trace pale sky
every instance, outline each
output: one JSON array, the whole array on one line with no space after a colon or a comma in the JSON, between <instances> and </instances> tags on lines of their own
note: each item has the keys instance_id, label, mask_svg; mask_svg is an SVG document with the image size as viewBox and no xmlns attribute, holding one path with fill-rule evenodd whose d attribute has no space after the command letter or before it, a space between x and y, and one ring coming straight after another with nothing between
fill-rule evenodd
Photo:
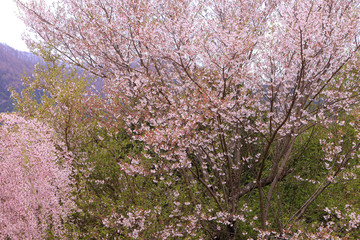
<instances>
[{"instance_id":1,"label":"pale sky","mask_svg":"<svg viewBox=\"0 0 360 240\"><path fill-rule=\"evenodd\" d=\"M25 30L25 26L21 20L17 18L17 13L16 15L17 9L16 4L11 0L0 0L0 42L5 43L10 46L18 50L25 51L29 51L22 39L21 35Z\"/></svg>"},{"instance_id":2,"label":"pale sky","mask_svg":"<svg viewBox=\"0 0 360 240\"><path fill-rule=\"evenodd\" d=\"M25 51L29 51L25 43L22 39L22 33L26 30L25 26L21 20L17 18L17 8L15 3L11 0L0 0L0 42L8 45L18 50ZM54 0L44 0L47 2L51 2Z\"/></svg>"}]
</instances>

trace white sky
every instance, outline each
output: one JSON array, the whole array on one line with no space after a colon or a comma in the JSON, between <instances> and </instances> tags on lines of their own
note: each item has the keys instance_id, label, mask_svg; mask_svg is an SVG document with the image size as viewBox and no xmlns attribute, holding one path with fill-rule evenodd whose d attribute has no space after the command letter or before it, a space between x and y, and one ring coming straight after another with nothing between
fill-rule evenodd
<instances>
[{"instance_id":1,"label":"white sky","mask_svg":"<svg viewBox=\"0 0 360 240\"><path fill-rule=\"evenodd\" d=\"M11 0L0 0L0 42L5 43L10 46L18 50L25 51L29 51L25 43L22 39L22 33L26 30L25 26L21 20L17 18L17 8L15 3ZM54 0L44 0L47 2L51 2Z\"/></svg>"},{"instance_id":2,"label":"white sky","mask_svg":"<svg viewBox=\"0 0 360 240\"><path fill-rule=\"evenodd\" d=\"M25 26L20 19L18 19L16 14L17 10L16 4L11 0L0 0L0 42L5 43L10 46L16 49L24 51L29 51L22 39L21 35L25 30Z\"/></svg>"}]
</instances>

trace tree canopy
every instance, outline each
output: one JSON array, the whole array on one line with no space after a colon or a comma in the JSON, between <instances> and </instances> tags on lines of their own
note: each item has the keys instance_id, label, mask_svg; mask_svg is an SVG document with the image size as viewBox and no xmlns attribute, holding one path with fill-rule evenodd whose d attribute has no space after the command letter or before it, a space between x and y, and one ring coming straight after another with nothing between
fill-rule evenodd
<instances>
[{"instance_id":1,"label":"tree canopy","mask_svg":"<svg viewBox=\"0 0 360 240\"><path fill-rule=\"evenodd\" d=\"M324 206L321 197L328 189L336 205L340 204L333 191L338 187L347 188L346 181L356 178L359 159L360 134L359 130L358 55L359 3L352 0L270 0L256 1L184 0L180 1L142 0L61 0L50 6L41 1L31 0L27 2L16 0L22 12L24 21L36 37L27 39L32 49L48 49L62 60L82 68L93 75L104 79L104 94L92 105L87 105L97 117L98 124L108 144L98 151L99 157L107 150L118 163L119 169L128 183L132 198L139 198L141 202L122 203L113 210L111 224L104 220L103 225L119 228L119 235L131 238L195 238L224 239L285 237L310 238L347 237L358 234L357 215L359 210L351 199L340 210ZM119 152L125 146L112 141L120 130L142 148L123 157ZM306 215L315 201L323 208L321 213ZM154 194L154 190L167 194L171 200L167 201ZM345 229L334 226L334 222L350 222ZM147 233L145 226L157 226ZM302 186L306 194L300 196ZM147 194L155 199L146 199Z\"/></svg>"}]
</instances>

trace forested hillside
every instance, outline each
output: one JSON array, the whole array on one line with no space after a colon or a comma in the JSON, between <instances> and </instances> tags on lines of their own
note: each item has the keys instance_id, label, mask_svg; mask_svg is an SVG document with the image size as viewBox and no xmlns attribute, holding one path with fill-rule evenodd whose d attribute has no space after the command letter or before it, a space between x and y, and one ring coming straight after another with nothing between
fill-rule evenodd
<instances>
[{"instance_id":1,"label":"forested hillside","mask_svg":"<svg viewBox=\"0 0 360 240\"><path fill-rule=\"evenodd\" d=\"M10 92L8 91L9 87L14 87L18 92L21 88L21 76L25 73L30 75L34 69L35 64L38 62L38 58L31 53L18 51L4 44L0 44L0 112L11 111L13 110L12 100L10 98Z\"/></svg>"}]
</instances>

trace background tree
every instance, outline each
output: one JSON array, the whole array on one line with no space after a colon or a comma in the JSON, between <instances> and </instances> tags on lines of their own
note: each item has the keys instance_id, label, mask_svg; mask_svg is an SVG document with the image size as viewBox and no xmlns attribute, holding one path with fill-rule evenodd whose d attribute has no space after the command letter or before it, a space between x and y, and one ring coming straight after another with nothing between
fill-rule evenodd
<instances>
[{"instance_id":1,"label":"background tree","mask_svg":"<svg viewBox=\"0 0 360 240\"><path fill-rule=\"evenodd\" d=\"M24 116L36 118L49 124L57 133L62 142L64 142L67 150L74 153L78 152L82 142L90 135L96 124L94 117L97 114L92 114L92 108L86 107L89 102L95 103L101 99L94 95L95 87L91 85L93 81L84 74L80 74L76 69L58 61L58 57L49 55L49 50L42 49L41 52L43 63L37 65L31 77L27 76L22 79L24 89L19 93L14 89L11 90L12 97L15 102L15 108L17 112Z\"/></svg>"},{"instance_id":2,"label":"background tree","mask_svg":"<svg viewBox=\"0 0 360 240\"><path fill-rule=\"evenodd\" d=\"M183 191L187 196L177 198L171 203L176 211L174 218L176 223L165 226L162 237L183 236L201 231L211 238L236 239L251 233L241 228L242 222L247 222L251 229L259 232L258 238L266 238L273 234L269 230L280 232L291 231L291 224L301 219L308 208L336 179L344 177L345 169L357 164L359 141L357 117L342 120L346 116L353 115L359 101L356 82L352 81L358 49L359 10L357 2L352 0L258 1L127 1L86 1L64 0L51 7L34 0L26 4L18 0L25 22L39 38L28 42L33 46L52 47L63 59L105 79L106 109L111 115L112 127L123 120L129 133L154 151L157 157L146 155L149 159L136 158L124 167L125 171L131 172L150 162L152 171L165 176L176 176L187 186ZM316 187L300 207L294 207L292 212L277 216L273 214L279 201L273 195L282 187L282 180L293 174L301 177L307 174L297 163L309 149L314 144L320 145L311 162L324 167L314 183ZM178 180L163 178L167 185L177 186ZM343 127L351 126L353 133L349 139ZM321 133L318 140L316 133L319 129Z\"/></svg>"}]
</instances>

